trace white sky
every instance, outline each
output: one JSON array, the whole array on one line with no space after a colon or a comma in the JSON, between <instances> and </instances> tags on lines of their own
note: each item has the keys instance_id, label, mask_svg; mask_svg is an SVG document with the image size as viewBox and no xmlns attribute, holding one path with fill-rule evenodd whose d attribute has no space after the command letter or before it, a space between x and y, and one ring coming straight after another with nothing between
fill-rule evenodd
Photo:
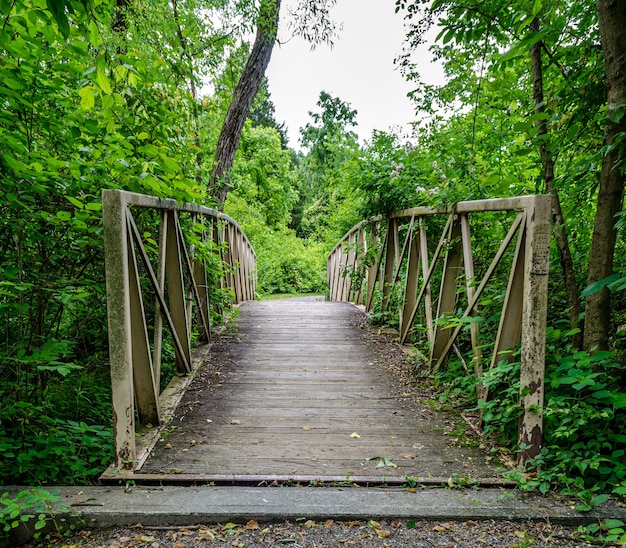
<instances>
[{"instance_id":1,"label":"white sky","mask_svg":"<svg viewBox=\"0 0 626 548\"><path fill-rule=\"evenodd\" d=\"M370 138L373 129L385 130L399 126L408 132L410 128L408 124L415 119L414 110L406 94L413 88L404 79L393 63L395 57L401 52L405 34L402 14L395 14L395 0L339 0L333 10L333 19L344 25L333 48L323 45L311 52L309 44L300 38L294 38L283 44L275 46L267 72L271 97L276 109L275 116L279 123L285 122L288 128L289 146L299 149L299 129L311 121L308 111L318 111L316 104L322 89L342 100L358 111L357 118L358 126L354 130L362 140ZM430 65L430 55L425 46L417 55L424 67L421 71L422 77L430 83L441 80L441 69ZM285 4L279 38L282 43L290 37L286 26L287 12Z\"/></svg>"}]
</instances>

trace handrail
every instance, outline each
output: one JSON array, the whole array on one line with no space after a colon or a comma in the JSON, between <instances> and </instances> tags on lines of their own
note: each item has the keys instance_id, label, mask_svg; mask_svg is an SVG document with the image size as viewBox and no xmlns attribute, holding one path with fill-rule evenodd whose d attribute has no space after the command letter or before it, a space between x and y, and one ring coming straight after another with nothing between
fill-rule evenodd
<instances>
[{"instance_id":1,"label":"handrail","mask_svg":"<svg viewBox=\"0 0 626 548\"><path fill-rule=\"evenodd\" d=\"M211 331L211 310L223 312L224 302L211 300L217 290L231 290L234 303L254 299L256 279L256 258L253 248L239 225L227 215L212 209L192 204L179 205L177 201L118 190L104 190L102 194L108 319L115 455L114 472L135 471L147 454L147 448L139 455L136 443L136 418L141 424L158 426L163 420L163 410L160 404L161 358L164 323L171 334L175 351L177 371L181 376L193 372L195 367L191 345L194 317L199 343L207 342ZM150 258L143 236L137 226L133 211L141 208L155 210L160 213L157 261L155 266ZM212 288L206 261L207 253L199 247L209 248L208 257L219 265L220 278ZM153 325L148 325L145 294L153 294L156 302ZM185 235L181 225L181 214L187 214L193 224L194 241Z\"/></svg>"},{"instance_id":2,"label":"handrail","mask_svg":"<svg viewBox=\"0 0 626 548\"><path fill-rule=\"evenodd\" d=\"M418 207L395 212L359 223L344 235L328 256L327 273L330 300L365 304L366 311L372 311L376 284L381 291L380 306L382 312L390 309L394 287L402 286L398 308L400 342L406 343L419 310L423 310L432 371L444 366L464 326L469 326L475 376L479 379L483 376L483 341L479 341L479 325L471 319L476 316L480 297L497 267L501 267L507 249L515 245L508 283L490 363L490 368L503 360L511 360L512 350L521 347L521 365L520 369L522 418L520 425L518 442L522 464L539 453L542 439L542 417L550 237L550 196L531 195L518 197L461 202L446 208ZM482 213L508 211L517 213L481 281L475 278L470 223L470 218ZM447 219L433 252L429 251L426 220L437 215ZM464 291L466 304L455 328L451 328L438 324L437 319L453 316L459 302L458 293ZM431 286L436 271L440 280L438 297L432 295ZM477 383L478 400L485 400L488 395L486 387ZM386 226L381 242L382 225ZM401 246L401 233L406 234Z\"/></svg>"}]
</instances>

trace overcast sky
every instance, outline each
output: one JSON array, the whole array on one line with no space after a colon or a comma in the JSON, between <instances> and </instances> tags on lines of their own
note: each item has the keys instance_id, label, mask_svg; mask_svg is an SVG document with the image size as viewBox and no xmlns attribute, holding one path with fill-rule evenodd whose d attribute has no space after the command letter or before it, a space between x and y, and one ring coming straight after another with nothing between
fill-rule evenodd
<instances>
[{"instance_id":1,"label":"overcast sky","mask_svg":"<svg viewBox=\"0 0 626 548\"><path fill-rule=\"evenodd\" d=\"M409 131L408 124L414 120L414 110L406 94L412 89L394 65L394 59L401 51L405 32L402 16L394 13L395 0L339 0L333 11L333 18L344 25L333 48L324 45L311 52L309 44L300 38L294 38L284 44L275 46L267 73L272 101L275 105L277 122L286 122L291 148L299 148L299 129L310 121L308 111L317 111L316 103L322 90L342 100L358 111L356 131L362 140L369 138L373 129L386 130L397 125ZM436 67L428 68L430 56L425 47L423 52L419 52L420 65L424 63L423 74L430 80L440 78L440 72ZM281 42L290 38L285 24L287 19L285 10L279 35Z\"/></svg>"}]
</instances>

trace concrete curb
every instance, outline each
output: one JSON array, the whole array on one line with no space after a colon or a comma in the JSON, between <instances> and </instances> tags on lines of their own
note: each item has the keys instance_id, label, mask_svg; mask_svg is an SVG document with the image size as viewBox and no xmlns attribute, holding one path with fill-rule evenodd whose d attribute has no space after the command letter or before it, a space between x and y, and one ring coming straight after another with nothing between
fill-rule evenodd
<instances>
[{"instance_id":1,"label":"concrete curb","mask_svg":"<svg viewBox=\"0 0 626 548\"><path fill-rule=\"evenodd\" d=\"M101 528L132 525L140 523L144 526L179 526L227 522L244 523L249 520L271 522L303 518L315 520L333 519L340 520L365 519L464 520L521 520L544 521L566 525L585 524L608 518L626 520L626 509L610 503L583 514L552 498L533 495L525 495L513 490L496 488L455 490L438 488L412 490L397 488L319 487L276 487L172 486L158 487L134 486L130 488L118 487L87 486L47 488L58 493L62 500L54 505L52 512L57 520L66 519L87 528ZM7 487L2 490L14 494L25 488Z\"/></svg>"}]
</instances>

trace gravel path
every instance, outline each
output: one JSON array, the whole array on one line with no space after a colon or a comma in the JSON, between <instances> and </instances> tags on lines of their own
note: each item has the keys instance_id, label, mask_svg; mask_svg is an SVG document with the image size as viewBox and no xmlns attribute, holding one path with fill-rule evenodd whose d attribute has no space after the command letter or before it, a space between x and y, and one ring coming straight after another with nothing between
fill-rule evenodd
<instances>
[{"instance_id":1,"label":"gravel path","mask_svg":"<svg viewBox=\"0 0 626 548\"><path fill-rule=\"evenodd\" d=\"M290 522L264 524L251 521L246 524L232 524L201 526L191 526L187 528L144 528L139 525L132 528L120 528L80 532L71 537L51 538L29 544L29 548L52 547L127 548L136 547L159 548L201 548L214 546L236 548L285 546L290 547L324 548L349 546L370 547L519 547L577 547L590 546L586 542L573 538L578 528L553 525L545 522L471 521L462 522L406 521L364 521L342 522L328 520L324 523L309 521L296 523Z\"/></svg>"}]
</instances>

